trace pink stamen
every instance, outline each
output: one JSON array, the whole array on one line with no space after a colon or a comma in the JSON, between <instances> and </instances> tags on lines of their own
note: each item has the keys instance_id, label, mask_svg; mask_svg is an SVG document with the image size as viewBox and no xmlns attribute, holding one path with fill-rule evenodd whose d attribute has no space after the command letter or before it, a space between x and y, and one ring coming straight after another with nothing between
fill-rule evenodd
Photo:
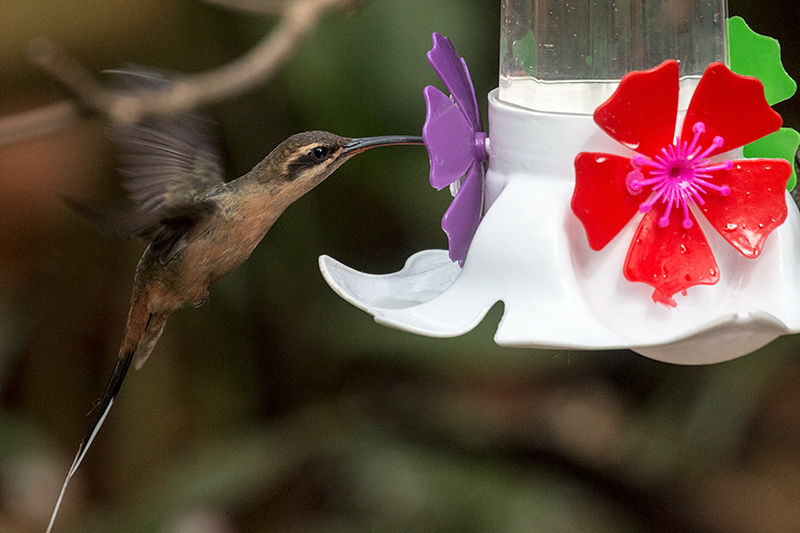
<instances>
[{"instance_id":1,"label":"pink stamen","mask_svg":"<svg viewBox=\"0 0 800 533\"><path fill-rule=\"evenodd\" d=\"M690 229L693 224L689 214L689 207L688 202L683 202L683 210L684 218L682 223L683 229Z\"/></svg>"},{"instance_id":2,"label":"pink stamen","mask_svg":"<svg viewBox=\"0 0 800 533\"><path fill-rule=\"evenodd\" d=\"M635 186L641 189L641 187L649 185L663 181L663 179L659 177L655 177L657 178L643 179L639 179L635 180L636 182Z\"/></svg>"},{"instance_id":3,"label":"pink stamen","mask_svg":"<svg viewBox=\"0 0 800 533\"><path fill-rule=\"evenodd\" d=\"M711 144L708 149L698 156L696 158L702 159L706 159L708 156L719 148L724 144L724 139L720 136L715 136Z\"/></svg>"},{"instance_id":4,"label":"pink stamen","mask_svg":"<svg viewBox=\"0 0 800 533\"><path fill-rule=\"evenodd\" d=\"M628 192L632 195L638 195L642 190L642 181L643 175L640 170L632 170L626 177L626 185Z\"/></svg>"},{"instance_id":5,"label":"pink stamen","mask_svg":"<svg viewBox=\"0 0 800 533\"><path fill-rule=\"evenodd\" d=\"M677 137L672 144L663 147L653 159L637 154L629 161L634 170L627 175L626 182L630 194L637 194L646 186L652 186L650 197L639 206L639 212L646 213L659 201L665 205L663 214L658 220L658 225L663 228L667 226L673 209L679 206L683 215L682 228L689 229L693 224L690 213L690 204L705 205L703 196L710 191L714 191L725 196L731 192L727 185L716 185L707 181L713 179L712 172L731 170L733 165L730 161L714 162L708 161L711 155L725 144L722 136L715 136L709 146L704 150L699 141L706 130L704 123L696 122L692 128L693 136L691 142L684 141Z\"/></svg>"},{"instance_id":6,"label":"pink stamen","mask_svg":"<svg viewBox=\"0 0 800 533\"><path fill-rule=\"evenodd\" d=\"M726 160L721 163L715 165L709 164L701 169L705 172L711 172L719 170L731 170L734 164L730 160Z\"/></svg>"},{"instance_id":7,"label":"pink stamen","mask_svg":"<svg viewBox=\"0 0 800 533\"><path fill-rule=\"evenodd\" d=\"M632 166L636 169L640 170L646 165L653 166L655 163L644 156L638 154L631 159Z\"/></svg>"},{"instance_id":8,"label":"pink stamen","mask_svg":"<svg viewBox=\"0 0 800 533\"><path fill-rule=\"evenodd\" d=\"M663 194L665 189L661 188L661 189L657 190L655 194L649 199L641 204L640 203L639 210L640 212L645 213L649 211L656 202Z\"/></svg>"},{"instance_id":9,"label":"pink stamen","mask_svg":"<svg viewBox=\"0 0 800 533\"><path fill-rule=\"evenodd\" d=\"M668 201L666 206L664 215L660 218L658 222L659 226L663 228L667 226L669 222L669 216L671 212L673 205L673 199L671 196Z\"/></svg>"},{"instance_id":10,"label":"pink stamen","mask_svg":"<svg viewBox=\"0 0 800 533\"><path fill-rule=\"evenodd\" d=\"M695 154L696 156L695 150L701 134L705 132L705 125L701 122L696 122L691 130L695 133L692 141L689 148L684 152L690 154L690 158L694 158Z\"/></svg>"},{"instance_id":11,"label":"pink stamen","mask_svg":"<svg viewBox=\"0 0 800 533\"><path fill-rule=\"evenodd\" d=\"M699 186L694 189L689 191L694 201L700 205L704 205L706 203L700 194L701 193L705 193L700 186Z\"/></svg>"},{"instance_id":12,"label":"pink stamen","mask_svg":"<svg viewBox=\"0 0 800 533\"><path fill-rule=\"evenodd\" d=\"M702 186L707 187L720 193L721 195L726 196L730 193L730 188L726 185L718 186L708 182L702 179L695 178L695 182Z\"/></svg>"}]
</instances>

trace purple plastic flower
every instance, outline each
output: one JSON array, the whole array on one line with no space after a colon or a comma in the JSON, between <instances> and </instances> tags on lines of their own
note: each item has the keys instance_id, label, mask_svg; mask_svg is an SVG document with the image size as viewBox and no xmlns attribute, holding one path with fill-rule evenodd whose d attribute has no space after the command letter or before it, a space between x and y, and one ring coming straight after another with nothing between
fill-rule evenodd
<instances>
[{"instance_id":1,"label":"purple plastic flower","mask_svg":"<svg viewBox=\"0 0 800 533\"><path fill-rule=\"evenodd\" d=\"M430 181L432 186L439 190L449 185L455 198L442 219L442 227L449 239L449 258L463 266L471 241L481 220L484 172L482 163L488 159L486 148L487 136L483 131L476 96L466 64L457 54L449 39L433 32L433 47L427 54L428 60L451 94L450 98L433 86L427 86L424 91L427 112L423 130L423 138L430 157Z\"/></svg>"}]
</instances>

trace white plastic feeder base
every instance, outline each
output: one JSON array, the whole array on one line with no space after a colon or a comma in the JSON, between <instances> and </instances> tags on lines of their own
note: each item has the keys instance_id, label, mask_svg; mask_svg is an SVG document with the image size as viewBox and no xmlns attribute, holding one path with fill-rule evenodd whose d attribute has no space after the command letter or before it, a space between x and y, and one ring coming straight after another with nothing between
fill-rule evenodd
<instances>
[{"instance_id":1,"label":"white plastic feeder base","mask_svg":"<svg viewBox=\"0 0 800 533\"><path fill-rule=\"evenodd\" d=\"M651 286L627 281L623 275L623 261L641 215L637 215L602 251L590 250L583 227L569 208L574 186L574 159L577 152L588 151L633 155L596 127L590 115L539 113L499 101L496 90L489 94L490 162L485 185L486 214L472 242L462 271L443 250L425 250L410 257L401 271L384 276L360 273L327 256L320 257L320 268L328 284L344 299L374 316L378 323L422 335L445 338L463 334L474 328L496 302L503 301L505 311L494 338L500 346L584 350L628 348L654 359L677 364L708 364L727 360L752 352L782 335L800 332L800 214L787 192L788 216L784 224L770 235L758 259L744 258L700 216L696 216L718 262L721 278L717 284L690 287L686 296L676 295L676 309L653 303Z\"/></svg>"}]
</instances>

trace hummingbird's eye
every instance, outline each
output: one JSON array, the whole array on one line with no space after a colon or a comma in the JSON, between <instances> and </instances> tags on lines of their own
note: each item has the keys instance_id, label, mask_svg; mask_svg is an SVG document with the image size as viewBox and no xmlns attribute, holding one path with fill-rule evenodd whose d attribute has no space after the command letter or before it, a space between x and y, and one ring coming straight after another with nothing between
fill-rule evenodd
<instances>
[{"instance_id":1,"label":"hummingbird's eye","mask_svg":"<svg viewBox=\"0 0 800 533\"><path fill-rule=\"evenodd\" d=\"M317 146L310 151L310 155L316 160L320 162L326 159L329 153L328 147L323 146Z\"/></svg>"}]
</instances>

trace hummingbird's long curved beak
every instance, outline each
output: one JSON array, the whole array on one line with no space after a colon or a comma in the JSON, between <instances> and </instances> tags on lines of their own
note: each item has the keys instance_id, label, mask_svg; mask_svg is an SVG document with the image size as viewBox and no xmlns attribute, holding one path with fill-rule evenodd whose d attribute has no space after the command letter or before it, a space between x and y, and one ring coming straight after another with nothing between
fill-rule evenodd
<instances>
[{"instance_id":1,"label":"hummingbird's long curved beak","mask_svg":"<svg viewBox=\"0 0 800 533\"><path fill-rule=\"evenodd\" d=\"M344 147L342 155L350 156L362 152L371 148L392 145L420 145L424 144L422 136L414 136L390 135L388 136L379 136L353 139Z\"/></svg>"}]
</instances>

